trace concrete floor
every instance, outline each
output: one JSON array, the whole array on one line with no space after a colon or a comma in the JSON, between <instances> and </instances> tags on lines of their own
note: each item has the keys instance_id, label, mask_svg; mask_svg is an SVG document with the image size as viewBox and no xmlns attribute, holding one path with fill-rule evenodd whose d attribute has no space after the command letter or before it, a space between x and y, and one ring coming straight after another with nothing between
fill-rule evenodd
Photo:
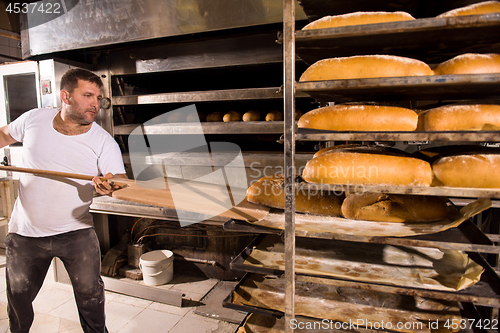
<instances>
[{"instance_id":1,"label":"concrete floor","mask_svg":"<svg viewBox=\"0 0 500 333\"><path fill-rule=\"evenodd\" d=\"M196 314L203 310L203 297L217 284L217 280L209 279L189 283L175 286L185 291L186 303L196 305L177 307L106 291L106 305L107 327L110 333L139 333L143 332L166 333L202 333L206 332L229 333L235 332L240 325ZM80 326L71 286L63 283L55 282L53 271L51 267L43 286L34 303L35 319L30 333L78 333L83 332ZM7 314L7 302L5 288L5 258L3 254L3 249L0 249L0 333L9 332Z\"/></svg>"}]
</instances>

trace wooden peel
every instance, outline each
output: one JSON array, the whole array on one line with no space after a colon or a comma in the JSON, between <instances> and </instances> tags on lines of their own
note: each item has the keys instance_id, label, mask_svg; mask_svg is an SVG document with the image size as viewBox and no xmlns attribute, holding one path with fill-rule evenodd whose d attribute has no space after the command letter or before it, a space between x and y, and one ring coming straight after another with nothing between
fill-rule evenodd
<instances>
[{"instance_id":1,"label":"wooden peel","mask_svg":"<svg viewBox=\"0 0 500 333\"><path fill-rule=\"evenodd\" d=\"M225 185L221 185L189 181L189 186L179 186L187 180L165 178L161 177L148 181L137 183L134 179L115 178L107 179L103 177L98 177L103 181L108 181L111 185L119 187L110 195L114 198L144 204L195 212L203 214L211 214L216 206L216 211L223 211L227 204L221 202L221 198L225 197L228 193L228 189ZM225 212L218 214L218 216L249 221L257 221L263 219L269 212L269 208L263 206L252 204L244 199ZM0 166L0 171L10 171L68 178L86 180L92 180L94 176L71 173L26 168L10 166ZM175 203L172 195L171 188L173 188L175 193L176 198ZM245 189L235 189L232 191L245 191ZM238 197L245 197L240 192Z\"/></svg>"},{"instance_id":2,"label":"wooden peel","mask_svg":"<svg viewBox=\"0 0 500 333\"><path fill-rule=\"evenodd\" d=\"M19 167L11 166L0 166L0 171L9 171L27 173L31 173L37 175L55 176L57 177L68 178L93 181L92 180L95 176L72 173L54 171L37 169ZM128 186L129 184L126 179L122 178L115 178L107 179L103 177L99 177L101 181L107 181L112 185L122 187Z\"/></svg>"}]
</instances>

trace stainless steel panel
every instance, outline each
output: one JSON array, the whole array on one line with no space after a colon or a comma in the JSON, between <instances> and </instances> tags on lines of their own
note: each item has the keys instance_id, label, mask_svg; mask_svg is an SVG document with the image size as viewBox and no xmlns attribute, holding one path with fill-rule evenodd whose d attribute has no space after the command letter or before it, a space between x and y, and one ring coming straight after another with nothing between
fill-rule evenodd
<instances>
[{"instance_id":1,"label":"stainless steel panel","mask_svg":"<svg viewBox=\"0 0 500 333\"><path fill-rule=\"evenodd\" d=\"M101 1L87 0L81 0L73 7L68 9L64 14L57 16L47 22L38 24L47 20L48 14L36 11L30 12L21 17L21 26L25 28L22 34L22 48L23 58L53 52L128 42L146 40L162 37L189 34L200 32L276 23L282 22L282 12L283 8L281 0L241 0L237 1L225 0L165 0L161 1L151 0L105 0ZM305 14L299 10L298 19L306 19Z\"/></svg>"},{"instance_id":2,"label":"stainless steel panel","mask_svg":"<svg viewBox=\"0 0 500 333\"><path fill-rule=\"evenodd\" d=\"M162 93L146 95L118 96L113 98L114 105L134 105L151 104L174 103L188 103L193 102L216 101L250 100L267 99L274 99L281 98L282 94L278 87L270 88L240 89L219 90L188 92Z\"/></svg>"},{"instance_id":3,"label":"stainless steel panel","mask_svg":"<svg viewBox=\"0 0 500 333\"><path fill-rule=\"evenodd\" d=\"M204 134L219 134L223 133L228 134L279 134L283 133L283 121L265 122L266 121L252 122L204 122L200 124ZM156 135L200 134L199 123L168 123L145 126L143 128L143 133L149 135ZM131 134L133 130L139 126L139 124L131 124L127 125L120 125L116 126L114 131L115 135L127 135Z\"/></svg>"}]
</instances>

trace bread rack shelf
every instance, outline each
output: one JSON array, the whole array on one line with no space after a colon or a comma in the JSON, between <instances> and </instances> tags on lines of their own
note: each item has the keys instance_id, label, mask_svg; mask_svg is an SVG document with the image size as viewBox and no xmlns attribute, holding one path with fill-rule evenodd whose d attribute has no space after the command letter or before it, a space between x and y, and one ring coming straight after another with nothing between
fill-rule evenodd
<instances>
[{"instance_id":1,"label":"bread rack shelf","mask_svg":"<svg viewBox=\"0 0 500 333\"><path fill-rule=\"evenodd\" d=\"M483 234L471 221L466 221L459 226L434 234L404 237L387 237L367 236L338 233L334 231L328 232L316 232L300 230L296 230L296 237L306 237L324 239L332 239L348 241L396 245L428 247L442 249L465 251L483 253L500 253L500 247L494 246L490 239ZM270 234L282 234L284 230L258 226L242 221L231 219L224 223L224 229L227 231Z\"/></svg>"},{"instance_id":2,"label":"bread rack shelf","mask_svg":"<svg viewBox=\"0 0 500 333\"><path fill-rule=\"evenodd\" d=\"M425 132L413 131L404 131L384 132L368 131L364 132L356 131L330 131L302 128L297 129L296 139L299 141L398 141L422 143L429 141L438 141L449 142L453 141L470 142L482 142L493 143L500 142L500 131L429 131Z\"/></svg>"},{"instance_id":3,"label":"bread rack shelf","mask_svg":"<svg viewBox=\"0 0 500 333\"><path fill-rule=\"evenodd\" d=\"M285 115L285 133L282 141L285 147L285 168L294 167L293 154L296 141L402 141L415 143L428 141L495 142L499 140L498 132L457 132L453 133L435 132L413 133L403 132L330 132L298 130L296 134L289 117L294 111L294 91L305 93L320 102L407 101L482 99L499 99L500 74L458 75L360 79L307 82L294 82L295 70L292 65L296 55L309 64L323 58L370 54L390 54L406 56L428 62L443 61L461 53L474 52L497 52L500 48L500 41L496 32L500 24L500 14L447 19L436 18L420 19L413 21L310 31L296 31L290 35L290 27L294 28L292 1L284 1L284 26L283 41L285 57L285 86L284 93ZM284 317L289 321L294 317L295 265L295 237L308 237L389 244L451 248L472 251L471 258L480 262L485 262L478 252L498 254L498 250L487 237L485 243L471 236L471 221L464 222L461 226L435 234L415 237L378 237L343 235L334 232L316 233L298 231L295 226L295 212L293 206L294 184L285 199L285 211L283 215L283 230L255 227L247 223L231 220L225 223L226 230L284 234L284 256L285 270L278 272L264 269L261 274L284 274L286 283ZM394 1L376 3L359 0L351 2L308 0L298 0L311 21L327 15L333 15L359 11L393 11L397 8L429 17L457 7L456 2L447 1L418 3L404 0L393 7ZM480 283L461 292L453 292L437 295L431 290L418 290L414 288L403 288L356 281L336 280L341 284L357 288L407 294L458 300L499 308L499 300L490 289L464 296L477 288L482 288ZM382 192L390 189L391 193L402 193L439 195L455 197L485 197L496 198L500 196L498 189L440 189L400 188L375 186L367 190ZM491 276L496 281L498 277L487 263L484 264L488 272L485 276L486 281ZM294 176L285 175L285 188L289 189ZM235 261L233 267L252 272L250 267L238 267L240 262ZM481 238L486 237L481 231L473 226ZM286 327L285 332L292 332Z\"/></svg>"},{"instance_id":4,"label":"bread rack shelf","mask_svg":"<svg viewBox=\"0 0 500 333\"><path fill-rule=\"evenodd\" d=\"M369 49L371 53L390 54L416 58L427 63L440 62L446 60L459 52L500 52L500 44L495 36L500 26L500 14L494 13L481 15L443 18L427 18L405 21L333 28L312 30L301 30L296 32L296 47L297 55L307 63L311 64L318 60L331 57L331 55L340 56L362 55Z\"/></svg>"},{"instance_id":5,"label":"bread rack shelf","mask_svg":"<svg viewBox=\"0 0 500 333\"><path fill-rule=\"evenodd\" d=\"M272 87L268 88L236 89L204 91L186 92L163 93L139 95L119 96L114 97L113 102L116 106L170 103L189 103L209 101L222 101L245 100L268 99L277 99L282 98L282 93L278 87Z\"/></svg>"},{"instance_id":6,"label":"bread rack shelf","mask_svg":"<svg viewBox=\"0 0 500 333\"><path fill-rule=\"evenodd\" d=\"M440 186L401 186L379 185L364 185L360 186L356 185L333 185L327 184L301 183L297 185L297 190L309 190L316 191L327 190L340 192L341 191L355 191L356 194L360 191L399 194L427 195L463 198L483 198L500 199L500 189L454 187Z\"/></svg>"},{"instance_id":7,"label":"bread rack shelf","mask_svg":"<svg viewBox=\"0 0 500 333\"><path fill-rule=\"evenodd\" d=\"M202 134L283 134L283 121L279 121L267 122L263 121L245 122L240 121L238 122L201 122ZM148 135L167 134L172 135L193 134L200 133L200 123L166 123L162 124L148 125L143 126L143 133ZM116 135L130 135L134 129L141 125L138 124L116 125L113 133Z\"/></svg>"},{"instance_id":8,"label":"bread rack shelf","mask_svg":"<svg viewBox=\"0 0 500 333\"><path fill-rule=\"evenodd\" d=\"M462 100L466 96L471 99L499 98L500 74L465 74L463 75L444 75L426 76L379 78L354 79L307 82L296 82L296 90L303 92L320 101L350 102L355 101L432 100Z\"/></svg>"},{"instance_id":9,"label":"bread rack shelf","mask_svg":"<svg viewBox=\"0 0 500 333\"><path fill-rule=\"evenodd\" d=\"M232 292L223 302L223 306L237 310L261 315L276 318L284 318L284 312L278 310L254 306L237 304L233 303L234 296ZM477 310L471 305L467 303L462 304L461 315L465 318L477 318ZM394 330L374 329L365 329L358 326L355 330L356 332L365 333L390 332L395 332ZM352 283L345 281L336 280L335 285L341 288L350 288L355 287L358 283L356 282ZM296 316L297 322L310 323L316 319L318 323L321 322L319 319L302 316ZM243 285L248 279L252 280L252 273L247 273L236 286L235 290L241 285ZM476 332L473 328L468 327L464 330L459 332L468 333ZM344 330L336 330L331 332L341 332L354 331L352 330L347 330L349 325L345 325ZM332 322L332 327L342 328L341 324L336 326ZM283 294L278 297L283 298ZM317 300L321 303L321 298ZM387 290L388 293L393 291ZM323 327L322 325L317 327Z\"/></svg>"},{"instance_id":10,"label":"bread rack shelf","mask_svg":"<svg viewBox=\"0 0 500 333\"><path fill-rule=\"evenodd\" d=\"M478 305L500 307L500 279L498 276L484 260L481 256L472 253L468 256L473 258L476 262L484 267L485 271L481 277L481 281L474 285L462 290L454 292L438 290L433 290L418 288L412 288L401 286L378 283L368 283L354 278L350 280L317 274L306 274L335 280L342 286L354 286L357 288L408 295L415 295L425 297L456 301L469 302ZM237 270L266 275L282 275L284 271L277 269L245 264L245 259L249 257L254 247L258 245L263 240L263 236L257 236L251 244L231 262L230 267Z\"/></svg>"}]
</instances>

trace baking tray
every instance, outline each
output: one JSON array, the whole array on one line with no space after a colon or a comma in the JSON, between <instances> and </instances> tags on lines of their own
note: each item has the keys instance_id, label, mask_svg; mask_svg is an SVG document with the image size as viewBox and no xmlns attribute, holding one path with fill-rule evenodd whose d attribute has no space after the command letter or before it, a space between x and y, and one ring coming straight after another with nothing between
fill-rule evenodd
<instances>
[{"instance_id":1,"label":"baking tray","mask_svg":"<svg viewBox=\"0 0 500 333\"><path fill-rule=\"evenodd\" d=\"M298 128L296 134L296 141L400 141L413 143L416 142L425 143L428 141L438 141L451 142L455 141L468 142L490 142L488 143L500 142L500 131L425 131L427 132L414 131L334 131L305 128Z\"/></svg>"},{"instance_id":2,"label":"baking tray","mask_svg":"<svg viewBox=\"0 0 500 333\"><path fill-rule=\"evenodd\" d=\"M284 313L280 311L275 310L249 306L245 305L233 304L233 292L238 289L239 286L244 283L247 278L249 277L249 273L246 273L236 285L234 288L223 301L222 306L228 308L241 311L254 313L279 318L283 317Z\"/></svg>"},{"instance_id":3,"label":"baking tray","mask_svg":"<svg viewBox=\"0 0 500 333\"><path fill-rule=\"evenodd\" d=\"M376 101L413 100L437 100L456 99L461 100L465 98L471 99L496 98L500 97L500 74L475 74L419 76L352 79L298 82L295 90L304 92L319 101L328 102Z\"/></svg>"},{"instance_id":4,"label":"baking tray","mask_svg":"<svg viewBox=\"0 0 500 333\"><path fill-rule=\"evenodd\" d=\"M457 291L446 291L404 287L377 283L370 283L362 281L350 280L319 275L303 274L296 273L296 275L315 276L336 281L341 286L391 293L395 293L404 295L417 296L453 301L466 302L481 306L496 307L500 307L500 278L482 256L477 253L468 253L469 257L484 268L484 271L479 282L463 290ZM231 269L265 275L271 275L278 276L282 275L285 271L274 269L269 269L262 267L258 267L242 264L250 254L254 246L262 241L263 236L259 235L229 264Z\"/></svg>"},{"instance_id":5,"label":"baking tray","mask_svg":"<svg viewBox=\"0 0 500 333\"><path fill-rule=\"evenodd\" d=\"M296 53L304 62L310 65L318 60L333 57L340 57L369 54L388 54L419 59L430 64L437 63L450 59L458 54L470 52L477 53L500 53L500 40L497 33L500 28L500 13L489 14L442 18L429 18L413 20L330 28L307 30L300 30L296 32Z\"/></svg>"},{"instance_id":6,"label":"baking tray","mask_svg":"<svg viewBox=\"0 0 500 333\"><path fill-rule=\"evenodd\" d=\"M493 245L489 238L476 227L472 221L467 220L458 227L434 234L406 237L382 237L347 235L333 232L327 233L316 233L306 232L299 230L294 231L297 237L307 237L325 239L333 239L346 241L376 243L381 244L412 246L430 247L441 249L465 251L483 253L500 253L500 247ZM255 226L245 221L231 219L224 223L223 228L227 231L252 233L273 234L283 234L283 230L263 227L259 226Z\"/></svg>"},{"instance_id":7,"label":"baking tray","mask_svg":"<svg viewBox=\"0 0 500 333\"><path fill-rule=\"evenodd\" d=\"M250 273L246 273L243 277L238 283L235 287L230 293L224 300L222 305L224 307L246 312L251 313L273 317L279 319L284 318L284 312L276 310L263 308L247 305L241 305L233 303L233 292L250 277ZM462 317L466 319L471 318L479 319L479 315L472 309L470 304L464 303L459 302L460 309ZM373 330L360 328L355 332L361 332L365 333L372 332L394 332L396 331L380 330ZM308 318L317 319L319 318L315 318L302 316L296 316L296 318L307 320ZM460 332L473 332L469 327L465 330ZM347 287L342 285L337 285L340 287Z\"/></svg>"}]
</instances>

